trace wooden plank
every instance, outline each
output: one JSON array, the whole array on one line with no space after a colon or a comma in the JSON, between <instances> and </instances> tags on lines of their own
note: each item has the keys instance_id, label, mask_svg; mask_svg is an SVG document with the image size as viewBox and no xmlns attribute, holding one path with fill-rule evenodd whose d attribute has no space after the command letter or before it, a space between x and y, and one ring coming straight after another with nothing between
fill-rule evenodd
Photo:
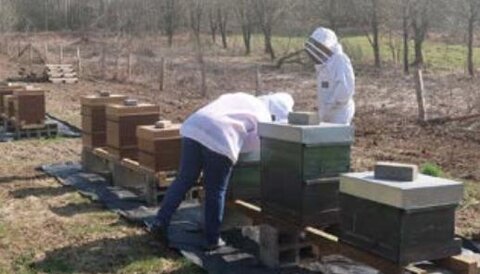
<instances>
[{"instance_id":1,"label":"wooden plank","mask_svg":"<svg viewBox=\"0 0 480 274\"><path fill-rule=\"evenodd\" d=\"M78 78L49 78L49 81L54 84L71 84L78 83Z\"/></svg>"},{"instance_id":2,"label":"wooden plank","mask_svg":"<svg viewBox=\"0 0 480 274\"><path fill-rule=\"evenodd\" d=\"M476 274L480 273L478 268L478 261L473 258L465 256L466 255L459 255L457 256L452 256L452 257L436 261L435 262L437 265L445 267L459 274Z\"/></svg>"},{"instance_id":3,"label":"wooden plank","mask_svg":"<svg viewBox=\"0 0 480 274\"><path fill-rule=\"evenodd\" d=\"M404 269L409 273L416 274L428 274L428 271L415 266L408 266Z\"/></svg>"}]
</instances>

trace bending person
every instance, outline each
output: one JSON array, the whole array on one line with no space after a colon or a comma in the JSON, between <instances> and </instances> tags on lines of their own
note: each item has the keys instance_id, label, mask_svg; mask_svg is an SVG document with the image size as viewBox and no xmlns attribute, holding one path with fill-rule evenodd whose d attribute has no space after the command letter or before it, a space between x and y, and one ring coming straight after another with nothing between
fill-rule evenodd
<instances>
[{"instance_id":1,"label":"bending person","mask_svg":"<svg viewBox=\"0 0 480 274\"><path fill-rule=\"evenodd\" d=\"M148 228L168 246L167 233L171 218L188 191L197 181L201 172L203 172L205 193L205 224L206 250L216 249L222 242L220 238L220 228L223 218L225 199L232 168L238 159L240 152L249 152L259 149L260 142L257 132L258 122L271 122L274 116L284 121L295 104L290 94L280 93L264 96L260 99L254 96L243 93L225 94L191 115L183 124L180 131L182 138L182 148L179 174L166 193L161 208L158 212L155 222Z\"/></svg>"}]
</instances>

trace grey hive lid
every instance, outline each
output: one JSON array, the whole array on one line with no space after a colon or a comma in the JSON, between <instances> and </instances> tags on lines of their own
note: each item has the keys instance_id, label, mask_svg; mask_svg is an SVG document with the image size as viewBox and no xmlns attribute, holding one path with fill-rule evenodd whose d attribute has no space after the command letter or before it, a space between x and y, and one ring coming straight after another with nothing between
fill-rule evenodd
<instances>
[{"instance_id":1,"label":"grey hive lid","mask_svg":"<svg viewBox=\"0 0 480 274\"><path fill-rule=\"evenodd\" d=\"M364 172L362 173L351 173L342 175L340 179L340 192L349 195L402 209L416 209L446 205L458 204L463 198L463 184L455 181L423 175L418 175L417 180L410 182L400 182L396 181L375 179L373 172Z\"/></svg>"},{"instance_id":2,"label":"grey hive lid","mask_svg":"<svg viewBox=\"0 0 480 274\"><path fill-rule=\"evenodd\" d=\"M352 144L354 140L354 128L351 126L337 124L323 123L316 125L296 125L277 123L259 123L258 133L260 137L304 144L309 145L336 144Z\"/></svg>"}]
</instances>

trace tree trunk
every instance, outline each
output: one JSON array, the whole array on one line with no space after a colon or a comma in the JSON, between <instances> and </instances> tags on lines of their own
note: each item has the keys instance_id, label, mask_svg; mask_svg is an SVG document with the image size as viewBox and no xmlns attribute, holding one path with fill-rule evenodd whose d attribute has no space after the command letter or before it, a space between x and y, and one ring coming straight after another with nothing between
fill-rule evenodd
<instances>
[{"instance_id":1,"label":"tree trunk","mask_svg":"<svg viewBox=\"0 0 480 274\"><path fill-rule=\"evenodd\" d=\"M372 46L374 53L375 67L380 69L381 65L380 49L379 38L379 31L378 10L378 0L372 0L372 20L371 22L372 26L373 38L373 42Z\"/></svg>"},{"instance_id":2,"label":"tree trunk","mask_svg":"<svg viewBox=\"0 0 480 274\"><path fill-rule=\"evenodd\" d=\"M336 4L337 0L329 0L328 5L329 5L328 10L329 10L328 14L328 18L329 24L331 29L336 32L337 30L336 11Z\"/></svg>"},{"instance_id":3,"label":"tree trunk","mask_svg":"<svg viewBox=\"0 0 480 274\"><path fill-rule=\"evenodd\" d=\"M417 39L419 38L415 39L414 47L415 53L415 60L414 62L416 66L421 67L424 65L423 46L423 39Z\"/></svg>"},{"instance_id":4,"label":"tree trunk","mask_svg":"<svg viewBox=\"0 0 480 274\"><path fill-rule=\"evenodd\" d=\"M244 40L245 50L245 54L248 55L251 53L251 31L249 26L242 26L243 42Z\"/></svg>"},{"instance_id":5,"label":"tree trunk","mask_svg":"<svg viewBox=\"0 0 480 274\"><path fill-rule=\"evenodd\" d=\"M475 16L472 13L468 21L468 46L467 61L468 71L469 75L473 77L474 75L473 53L474 30Z\"/></svg>"},{"instance_id":6,"label":"tree trunk","mask_svg":"<svg viewBox=\"0 0 480 274\"><path fill-rule=\"evenodd\" d=\"M271 60L275 60L276 56L272 45L271 36L271 31L269 27L267 26L265 26L263 31L264 33L265 51L265 53L269 54L271 58Z\"/></svg>"},{"instance_id":7,"label":"tree trunk","mask_svg":"<svg viewBox=\"0 0 480 274\"><path fill-rule=\"evenodd\" d=\"M403 61L404 73L408 75L409 73L409 25L408 21L409 13L409 0L407 0L404 7L403 16Z\"/></svg>"},{"instance_id":8,"label":"tree trunk","mask_svg":"<svg viewBox=\"0 0 480 274\"><path fill-rule=\"evenodd\" d=\"M218 8L217 13L217 18L219 29L221 35L223 48L227 49L228 48L227 37L227 29L228 15L226 9Z\"/></svg>"}]
</instances>

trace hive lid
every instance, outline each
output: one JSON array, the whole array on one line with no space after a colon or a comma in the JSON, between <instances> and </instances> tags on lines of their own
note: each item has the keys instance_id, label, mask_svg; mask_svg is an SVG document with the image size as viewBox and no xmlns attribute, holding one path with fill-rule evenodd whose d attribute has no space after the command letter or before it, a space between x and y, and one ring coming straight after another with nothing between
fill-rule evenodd
<instances>
[{"instance_id":1,"label":"hive lid","mask_svg":"<svg viewBox=\"0 0 480 274\"><path fill-rule=\"evenodd\" d=\"M20 89L14 90L13 94L16 96L35 95L44 95L46 91L43 89L37 87L31 86L26 86L22 89Z\"/></svg>"},{"instance_id":2,"label":"hive lid","mask_svg":"<svg viewBox=\"0 0 480 274\"><path fill-rule=\"evenodd\" d=\"M447 205L457 204L463 199L463 184L455 181L423 175L419 175L415 181L407 182L403 182L388 180L375 179L373 172L364 172L362 173L352 173L342 175L340 179L340 192L346 194L402 209L415 209Z\"/></svg>"},{"instance_id":3,"label":"hive lid","mask_svg":"<svg viewBox=\"0 0 480 274\"><path fill-rule=\"evenodd\" d=\"M140 103L134 106L127 106L123 104L110 104L106 106L106 114L109 116L122 116L135 115L158 114L159 116L159 106L157 105L145 103Z\"/></svg>"},{"instance_id":4,"label":"hive lid","mask_svg":"<svg viewBox=\"0 0 480 274\"><path fill-rule=\"evenodd\" d=\"M103 106L107 104L120 104L128 97L124 95L112 94L108 96L102 96L99 94L95 95L91 95L87 96L81 98L81 103L82 105L93 106Z\"/></svg>"},{"instance_id":5,"label":"hive lid","mask_svg":"<svg viewBox=\"0 0 480 274\"><path fill-rule=\"evenodd\" d=\"M259 123L259 127L258 131L260 137L304 144L309 145L334 144L352 144L354 140L354 128L351 126L337 124L323 123L316 125L295 125L276 123Z\"/></svg>"},{"instance_id":6,"label":"hive lid","mask_svg":"<svg viewBox=\"0 0 480 274\"><path fill-rule=\"evenodd\" d=\"M166 128L158 128L153 125L145 126L141 126L137 127L137 137L143 139L151 140L165 138L171 138L180 137L180 132L181 124L173 124Z\"/></svg>"}]
</instances>

